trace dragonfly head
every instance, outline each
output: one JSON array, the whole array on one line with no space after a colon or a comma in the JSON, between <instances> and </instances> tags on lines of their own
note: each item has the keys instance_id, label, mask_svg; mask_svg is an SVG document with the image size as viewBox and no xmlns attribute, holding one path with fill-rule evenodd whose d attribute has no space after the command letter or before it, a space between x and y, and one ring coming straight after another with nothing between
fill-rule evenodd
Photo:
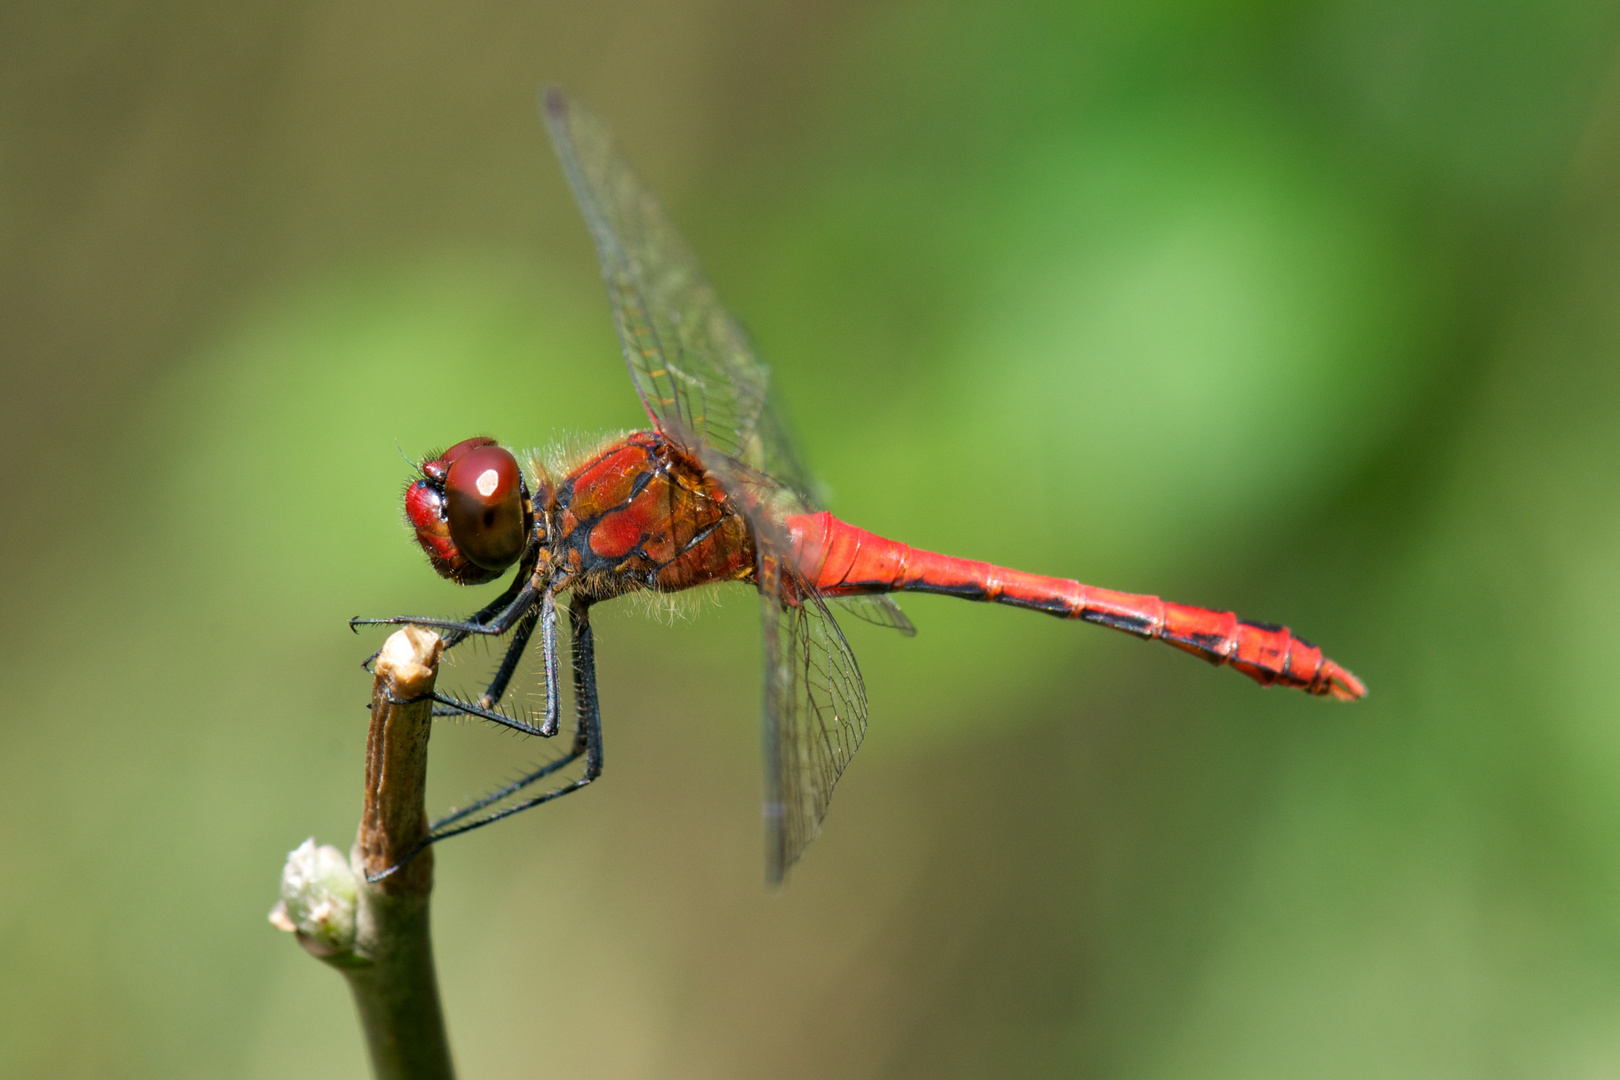
<instances>
[{"instance_id":1,"label":"dragonfly head","mask_svg":"<svg viewBox=\"0 0 1620 1080\"><path fill-rule=\"evenodd\" d=\"M532 501L516 458L490 438L473 438L459 443L420 465L421 477L408 484L404 496L406 517L436 572L458 584L473 585L492 581L520 558L533 525Z\"/></svg>"}]
</instances>

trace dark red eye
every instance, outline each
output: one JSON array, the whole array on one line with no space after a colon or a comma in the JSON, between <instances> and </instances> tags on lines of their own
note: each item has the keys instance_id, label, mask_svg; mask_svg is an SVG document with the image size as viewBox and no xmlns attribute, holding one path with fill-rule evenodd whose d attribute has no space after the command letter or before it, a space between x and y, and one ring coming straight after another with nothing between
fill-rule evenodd
<instances>
[{"instance_id":1,"label":"dark red eye","mask_svg":"<svg viewBox=\"0 0 1620 1080\"><path fill-rule=\"evenodd\" d=\"M451 537L461 554L480 568L499 572L519 559L527 539L520 470L514 455L489 440L470 440L451 449L438 460L450 462L445 479L444 511Z\"/></svg>"},{"instance_id":2,"label":"dark red eye","mask_svg":"<svg viewBox=\"0 0 1620 1080\"><path fill-rule=\"evenodd\" d=\"M424 474L434 481L443 481L450 466L472 449L496 446L496 440L486 437L475 437L455 444L432 460L426 462L422 467Z\"/></svg>"}]
</instances>

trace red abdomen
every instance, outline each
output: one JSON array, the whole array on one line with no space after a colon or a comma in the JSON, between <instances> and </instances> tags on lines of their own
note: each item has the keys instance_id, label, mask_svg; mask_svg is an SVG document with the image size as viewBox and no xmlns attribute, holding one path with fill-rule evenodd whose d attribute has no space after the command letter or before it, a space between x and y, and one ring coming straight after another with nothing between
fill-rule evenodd
<instances>
[{"instance_id":1,"label":"red abdomen","mask_svg":"<svg viewBox=\"0 0 1620 1080\"><path fill-rule=\"evenodd\" d=\"M1229 665L1265 685L1277 683L1342 700L1363 698L1366 688L1352 673L1324 657L1320 649L1278 625L1240 620L1235 614L1166 602L1157 597L1118 592L925 551L871 534L823 512L787 518L796 566L826 596L907 591L940 593L978 601L1002 603L1096 623L1144 638L1162 640L1217 665Z\"/></svg>"}]
</instances>

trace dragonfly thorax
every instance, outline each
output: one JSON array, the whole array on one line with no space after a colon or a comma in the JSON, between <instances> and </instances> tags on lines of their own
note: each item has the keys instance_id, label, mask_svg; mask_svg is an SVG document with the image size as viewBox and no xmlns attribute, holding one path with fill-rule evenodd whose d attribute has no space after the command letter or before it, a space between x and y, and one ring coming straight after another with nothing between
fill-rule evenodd
<instances>
[{"instance_id":1,"label":"dragonfly thorax","mask_svg":"<svg viewBox=\"0 0 1620 1080\"><path fill-rule=\"evenodd\" d=\"M602 447L576 465L559 482L546 512L555 517L556 531L548 546L553 570L599 599L639 589L673 592L708 584L752 579L755 568L754 538L745 519L735 511L714 477L700 462L656 431L634 432Z\"/></svg>"}]
</instances>

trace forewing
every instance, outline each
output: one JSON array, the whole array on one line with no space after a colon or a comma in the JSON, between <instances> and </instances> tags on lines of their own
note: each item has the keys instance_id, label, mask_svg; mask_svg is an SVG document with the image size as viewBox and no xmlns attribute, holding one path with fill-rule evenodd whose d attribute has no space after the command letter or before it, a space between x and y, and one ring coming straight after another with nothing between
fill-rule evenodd
<instances>
[{"instance_id":1,"label":"forewing","mask_svg":"<svg viewBox=\"0 0 1620 1080\"><path fill-rule=\"evenodd\" d=\"M867 717L865 692L858 665L829 609L812 591L795 604L782 600L796 590L795 582L783 580L781 566L768 556L761 564L761 597L766 648L765 713L767 872L770 883L778 885L819 830L835 785L865 736Z\"/></svg>"},{"instance_id":2,"label":"forewing","mask_svg":"<svg viewBox=\"0 0 1620 1080\"><path fill-rule=\"evenodd\" d=\"M544 96L544 114L555 148L595 243L630 374L649 416L664 434L699 458L721 483L730 502L754 524L765 634L765 764L769 878L778 883L817 833L839 776L857 749L866 729L866 701L858 665L824 600L777 557L788 549L780 525L785 516L815 510L810 483L768 393L768 369L759 360L740 325L723 308L692 253L618 151L606 127L563 91L552 88ZM910 624L887 597L851 604L860 617L910 633Z\"/></svg>"},{"instance_id":3,"label":"forewing","mask_svg":"<svg viewBox=\"0 0 1620 1080\"><path fill-rule=\"evenodd\" d=\"M617 148L607 128L564 91L551 87L544 94L544 115L556 151L593 238L632 379L650 417L660 429L695 454L703 445L774 477L808 500L808 484L781 424L767 401L768 368L759 360L742 328L722 306L691 252Z\"/></svg>"}]
</instances>

